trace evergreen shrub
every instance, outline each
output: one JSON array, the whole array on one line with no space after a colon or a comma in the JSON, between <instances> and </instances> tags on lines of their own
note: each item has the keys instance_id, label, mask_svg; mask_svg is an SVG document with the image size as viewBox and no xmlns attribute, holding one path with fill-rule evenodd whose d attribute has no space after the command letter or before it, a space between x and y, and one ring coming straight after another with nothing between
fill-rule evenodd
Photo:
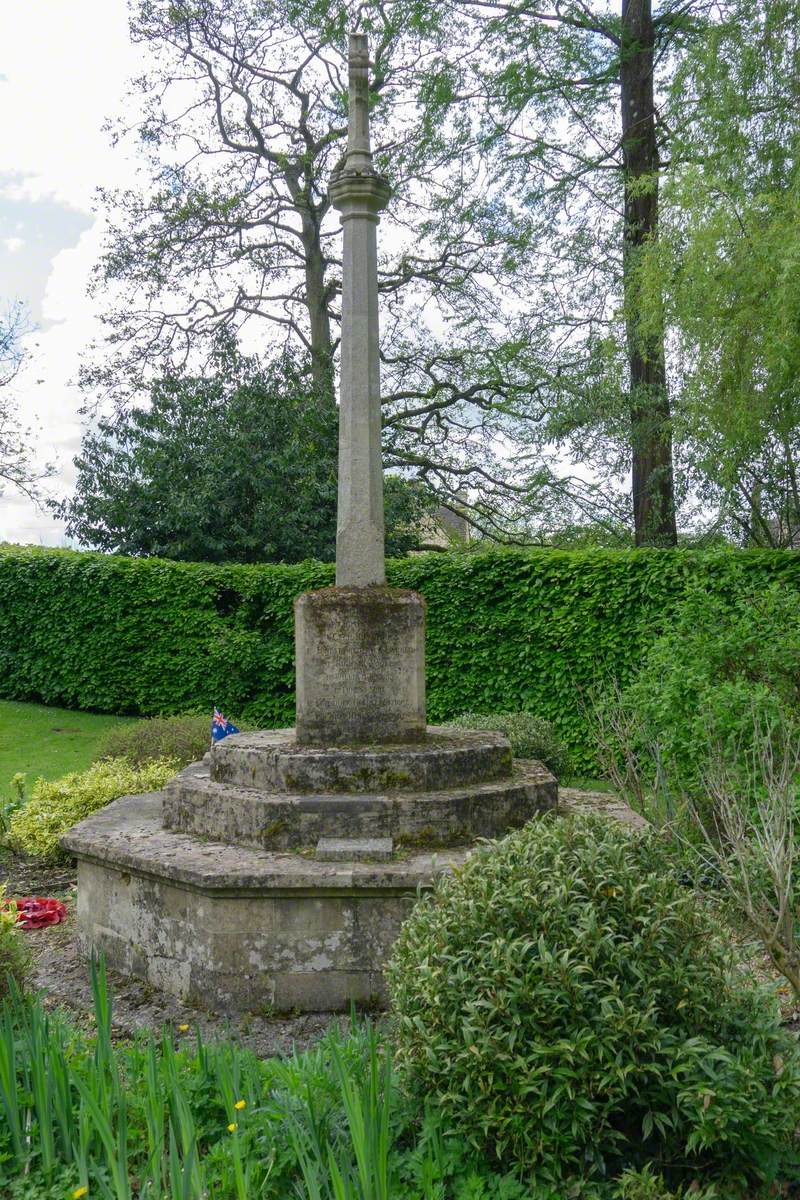
<instances>
[{"instance_id":1,"label":"evergreen shrub","mask_svg":"<svg viewBox=\"0 0 800 1200\"><path fill-rule=\"evenodd\" d=\"M220 565L184 563L29 547L0 547L0 695L81 709L154 716L222 708L252 725L283 727L294 721L293 600L302 592L334 583L334 567L314 562L291 565ZM612 675L624 686L635 676L647 647L670 626L674 612L693 583L722 598L775 586L800 593L800 555L793 551L571 550L493 550L472 554L426 554L387 563L389 584L419 590L427 600L427 688L429 719L438 723L464 712L528 712L550 722L568 748L577 775L598 770L587 699L601 681Z\"/></svg>"},{"instance_id":2,"label":"evergreen shrub","mask_svg":"<svg viewBox=\"0 0 800 1200\"><path fill-rule=\"evenodd\" d=\"M529 1170L542 1187L585 1172L590 1179L614 1178L622 1168L658 1163L668 1183L725 1179L725 1196L734 1197L747 1182L773 1179L794 1136L800 1099L800 1059L791 1036L782 1031L775 1001L736 968L727 940L706 908L665 868L663 843L653 832L638 833L607 819L542 817L500 842L477 851L457 874L440 879L432 895L418 903L400 933L388 971L398 1061L411 1091L429 1100L473 1149Z\"/></svg>"},{"instance_id":3,"label":"evergreen shrub","mask_svg":"<svg viewBox=\"0 0 800 1200\"><path fill-rule=\"evenodd\" d=\"M162 760L151 762L138 769L124 758L98 761L82 773L72 772L54 781L39 779L35 782L29 801L11 815L6 843L14 849L55 861L65 857L59 846L59 837L76 823L121 796L156 790L164 785L176 772L176 763Z\"/></svg>"},{"instance_id":4,"label":"evergreen shrub","mask_svg":"<svg viewBox=\"0 0 800 1200\"><path fill-rule=\"evenodd\" d=\"M209 749L211 742L211 713L199 715L187 715L172 717L157 717L137 722L127 723L111 730L101 744L97 756L98 760L108 758L125 758L135 767L139 768L158 760L169 760L179 769L202 758Z\"/></svg>"},{"instance_id":5,"label":"evergreen shrub","mask_svg":"<svg viewBox=\"0 0 800 1200\"><path fill-rule=\"evenodd\" d=\"M566 774L569 768L569 758L566 748L551 723L527 712L485 714L465 713L448 723L458 728L492 730L505 734L509 739L514 757L522 759L535 759L541 761L558 777Z\"/></svg>"}]
</instances>

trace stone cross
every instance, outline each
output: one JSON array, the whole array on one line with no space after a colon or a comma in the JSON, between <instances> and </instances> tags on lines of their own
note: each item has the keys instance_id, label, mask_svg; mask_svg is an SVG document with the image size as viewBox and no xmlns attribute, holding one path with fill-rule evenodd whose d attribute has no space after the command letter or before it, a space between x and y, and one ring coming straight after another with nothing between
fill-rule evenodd
<instances>
[{"instance_id":1,"label":"stone cross","mask_svg":"<svg viewBox=\"0 0 800 1200\"><path fill-rule=\"evenodd\" d=\"M381 423L376 232L380 211L387 206L391 192L387 181L374 170L369 138L369 63L367 37L361 34L349 34L349 111L347 148L343 165L331 178L330 197L343 225L342 321L336 574L336 586L385 585L383 474L381 456Z\"/></svg>"},{"instance_id":2,"label":"stone cross","mask_svg":"<svg viewBox=\"0 0 800 1200\"><path fill-rule=\"evenodd\" d=\"M334 173L329 188L332 203L340 213L343 233L342 328L336 586L305 593L295 600L296 689L296 742L297 746L344 747L425 742L426 734L425 685L425 604L423 598L410 590L385 587L383 478L380 439L381 431L376 234L380 211L387 205L391 188L373 167L369 135L369 62L366 36L353 33L349 40L349 118L347 147L341 168Z\"/></svg>"}]
</instances>

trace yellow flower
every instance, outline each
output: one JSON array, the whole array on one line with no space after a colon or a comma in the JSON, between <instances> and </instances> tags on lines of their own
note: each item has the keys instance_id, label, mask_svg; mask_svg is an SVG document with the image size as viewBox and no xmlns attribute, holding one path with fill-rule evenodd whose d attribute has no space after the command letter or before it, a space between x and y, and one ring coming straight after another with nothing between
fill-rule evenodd
<instances>
[{"instance_id":1,"label":"yellow flower","mask_svg":"<svg viewBox=\"0 0 800 1200\"><path fill-rule=\"evenodd\" d=\"M188 1031L190 1027L188 1023L178 1025L177 1027L180 1032L184 1032Z\"/></svg>"},{"instance_id":2,"label":"yellow flower","mask_svg":"<svg viewBox=\"0 0 800 1200\"><path fill-rule=\"evenodd\" d=\"M246 1106L246 1101L243 1099L239 1099L234 1105L235 1110L239 1111L243 1110Z\"/></svg>"},{"instance_id":3,"label":"yellow flower","mask_svg":"<svg viewBox=\"0 0 800 1200\"><path fill-rule=\"evenodd\" d=\"M84 1185L73 1190L72 1195L72 1200L79 1200L83 1197L87 1195L88 1191L88 1187Z\"/></svg>"},{"instance_id":4,"label":"yellow flower","mask_svg":"<svg viewBox=\"0 0 800 1200\"><path fill-rule=\"evenodd\" d=\"M227 1128L230 1133L232 1133L236 1131L238 1127L236 1123L230 1123Z\"/></svg>"}]
</instances>

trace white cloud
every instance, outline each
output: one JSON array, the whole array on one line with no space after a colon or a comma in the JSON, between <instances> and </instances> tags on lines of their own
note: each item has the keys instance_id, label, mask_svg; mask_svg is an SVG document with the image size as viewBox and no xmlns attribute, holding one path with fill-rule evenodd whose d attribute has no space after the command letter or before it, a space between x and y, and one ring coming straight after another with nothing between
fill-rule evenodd
<instances>
[{"instance_id":1,"label":"white cloud","mask_svg":"<svg viewBox=\"0 0 800 1200\"><path fill-rule=\"evenodd\" d=\"M0 238L0 246L14 256L15 270L7 276L0 299L23 294L34 312L41 312L41 328L25 340L31 359L14 385L21 421L38 432L37 449L39 462L57 461L58 473L50 484L51 494L61 497L74 485L72 458L79 447L84 423L78 411L83 398L74 384L82 351L99 332L96 305L87 295L88 281L102 241L102 223L96 216L87 230L96 187L118 187L132 180L135 165L118 149L112 149L103 122L122 111L127 79L140 67L139 52L129 44L126 0L26 0L25 4L0 5L0 44L9 51L0 79L0 219L4 203L15 234ZM63 545L63 525L8 488L0 497L0 540ZM19 203L26 205L25 231L40 219L50 223L43 259L42 238L20 237ZM28 278L36 294L27 295L16 281ZM66 220L68 212L87 214L85 220Z\"/></svg>"},{"instance_id":2,"label":"white cloud","mask_svg":"<svg viewBox=\"0 0 800 1200\"><path fill-rule=\"evenodd\" d=\"M119 110L126 78L135 70L138 54L128 41L126 0L76 0L68 5L61 0L28 0L23 4L0 5L0 43L8 52L4 78L0 79L0 172L15 173L11 197L39 200L50 195L65 204L88 212L96 184L110 182L109 173L116 173L102 123Z\"/></svg>"}]
</instances>

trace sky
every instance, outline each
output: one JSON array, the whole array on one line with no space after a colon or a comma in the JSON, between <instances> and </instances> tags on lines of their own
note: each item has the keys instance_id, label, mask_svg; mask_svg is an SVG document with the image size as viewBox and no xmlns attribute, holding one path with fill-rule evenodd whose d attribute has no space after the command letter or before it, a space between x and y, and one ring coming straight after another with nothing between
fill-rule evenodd
<instances>
[{"instance_id":1,"label":"sky","mask_svg":"<svg viewBox=\"0 0 800 1200\"><path fill-rule=\"evenodd\" d=\"M128 39L126 0L0 0L0 311L12 300L24 301L35 329L25 338L30 361L13 385L21 422L35 430L40 460L56 462L57 474L48 484L49 493L59 498L70 492L74 479L72 458L78 450L83 424L78 412L82 399L74 383L82 351L98 332L97 305L87 295L87 283L102 242L102 221L93 211L95 187L123 186L134 178L134 166L119 149L114 150L102 125L122 111L128 78L137 71L138 53ZM0 540L53 545L66 545L63 525L8 487L0 496Z\"/></svg>"}]
</instances>

